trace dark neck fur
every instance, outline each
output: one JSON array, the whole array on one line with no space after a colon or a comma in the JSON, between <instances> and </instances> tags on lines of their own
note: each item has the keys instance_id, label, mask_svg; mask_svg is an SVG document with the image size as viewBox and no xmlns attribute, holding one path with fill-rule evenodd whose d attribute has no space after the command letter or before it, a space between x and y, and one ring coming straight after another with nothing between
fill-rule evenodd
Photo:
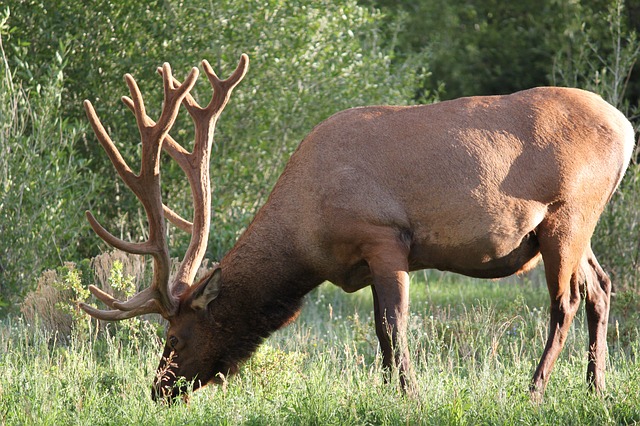
<instances>
[{"instance_id":1,"label":"dark neck fur","mask_svg":"<svg viewBox=\"0 0 640 426\"><path fill-rule=\"evenodd\" d=\"M308 271L298 253L286 226L279 226L276 220L260 221L266 215L259 213L255 220L232 249L220 262L222 273L222 285L220 293L212 310L212 314L220 323L229 325L228 332L235 347L229 347L228 359L231 366L246 360L271 333L294 320L300 310L304 296L323 281ZM261 225L268 222L269 226Z\"/></svg>"}]
</instances>

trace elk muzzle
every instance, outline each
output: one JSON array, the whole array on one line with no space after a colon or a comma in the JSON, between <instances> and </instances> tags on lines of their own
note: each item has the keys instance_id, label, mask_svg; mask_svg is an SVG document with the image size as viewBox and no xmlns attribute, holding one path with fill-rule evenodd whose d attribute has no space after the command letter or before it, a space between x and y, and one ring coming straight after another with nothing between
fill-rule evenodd
<instances>
[{"instance_id":1,"label":"elk muzzle","mask_svg":"<svg viewBox=\"0 0 640 426\"><path fill-rule=\"evenodd\" d=\"M178 375L178 371L177 356L176 352L166 345L162 357L158 366L152 389L151 396L155 402L165 402L169 404L176 402L182 396L185 401L189 390L185 378Z\"/></svg>"},{"instance_id":2,"label":"elk muzzle","mask_svg":"<svg viewBox=\"0 0 640 426\"><path fill-rule=\"evenodd\" d=\"M163 381L154 381L151 391L151 397L153 401L170 405L177 404L181 398L183 402L188 403L189 399L189 387L186 385L179 386L174 380L174 383L167 383Z\"/></svg>"}]
</instances>

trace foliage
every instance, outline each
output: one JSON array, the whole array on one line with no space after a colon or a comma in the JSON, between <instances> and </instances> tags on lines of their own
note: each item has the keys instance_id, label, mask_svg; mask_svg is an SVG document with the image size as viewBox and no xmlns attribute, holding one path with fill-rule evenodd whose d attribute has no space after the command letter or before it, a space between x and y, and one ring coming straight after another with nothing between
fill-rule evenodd
<instances>
[{"instance_id":1,"label":"foliage","mask_svg":"<svg viewBox=\"0 0 640 426\"><path fill-rule=\"evenodd\" d=\"M87 321L74 305L73 301L84 300L87 296L88 291L81 284L81 272L72 264L67 264L61 271L47 270L39 277L36 289L26 295L21 310L27 323L37 325L53 335L61 342L69 342L73 333L80 330Z\"/></svg>"},{"instance_id":2,"label":"foliage","mask_svg":"<svg viewBox=\"0 0 640 426\"><path fill-rule=\"evenodd\" d=\"M442 98L451 99L463 96L511 93L518 90L546 84L555 52L560 48L567 15L571 16L581 2L552 1L538 2L525 1L509 2L494 0L482 0L471 2L463 0L432 0L410 1L372 0L371 3L393 14L398 12L407 16L407 23L400 33L399 54L407 54L424 49L429 53L429 66L431 73L424 83L426 88L432 90L440 89Z\"/></svg>"},{"instance_id":3,"label":"foliage","mask_svg":"<svg viewBox=\"0 0 640 426\"><path fill-rule=\"evenodd\" d=\"M136 132L134 119L118 101L126 89L119 76L131 72L139 83L152 117L158 113L161 101L161 82L154 68L169 60L177 76L182 76L202 59L207 58L221 75L229 75L243 51L249 54L251 61L248 77L235 91L231 102L219 123L212 167L214 227L210 243L211 257L218 258L226 251L266 197L291 152L312 126L333 113L351 106L380 103L405 103L411 96L415 79L414 68L402 64L391 66L393 48L387 47L379 32L381 15L358 6L353 0L339 2L308 0L298 2L264 1L221 1L211 4L197 0L140 3L119 1L97 1L89 9L80 3L43 0L16 4L12 11L16 57L36 58L36 63L43 64L42 54L59 42L69 43L64 112L72 117L81 117L80 106L82 98L91 99L103 121L134 169L137 162ZM91 199L91 205L109 229L121 229L125 236L135 239L144 234L144 226L138 227L139 206L121 184L92 135L88 135L85 156L95 159L93 170L116 181L112 195ZM165 198L170 205L188 217L191 204L185 180L177 166L169 162L163 166ZM193 132L187 118L179 122L172 135L188 147ZM177 233L173 241L176 254L184 247L185 239ZM210 98L210 88L202 81L197 89L202 98ZM40 74L39 68L29 68L30 73Z\"/></svg>"},{"instance_id":4,"label":"foliage","mask_svg":"<svg viewBox=\"0 0 640 426\"><path fill-rule=\"evenodd\" d=\"M640 28L639 14L634 2L627 2L629 7L625 8L622 0L555 1L534 2L530 1L506 2L495 0L481 0L470 2L463 0L425 0L413 1L364 0L360 2L380 7L391 16L404 15L407 21L398 31L398 55L409 55L416 51L425 50L429 53L429 75L423 85L429 90L441 90L441 96L446 99L475 95L511 93L515 91L556 82L558 72L557 57L569 58L576 59L587 50L605 56L610 49L608 33L610 29L610 8L619 9L618 24L631 30ZM568 73L562 80L563 85L581 87L583 66L576 69L568 68L561 71ZM637 103L639 84L635 78L628 82L632 89L626 94L633 104ZM581 34L586 30L592 37L587 41ZM573 83L568 83L570 73L575 77ZM591 65L611 66L591 61Z\"/></svg>"},{"instance_id":5,"label":"foliage","mask_svg":"<svg viewBox=\"0 0 640 426\"><path fill-rule=\"evenodd\" d=\"M20 309L27 323L36 326L48 335L53 336L61 343L67 344L74 338L86 338L90 332L95 336L101 336L108 331L116 339L123 342L136 341L140 338L144 330L154 330L154 334L161 335L166 321L155 315L148 315L112 323L100 321L91 318L77 307L78 302L97 304L99 308L104 308L103 304L91 295L88 289L89 284L93 284L120 300L128 300L136 293L150 285L152 272L152 263L140 256L114 250L99 255L91 259L86 259L78 263L68 262L54 270L45 270L38 279L36 288L27 294ZM196 280L201 279L211 268L206 260L197 271ZM171 268L173 274L178 270L179 261L173 258Z\"/></svg>"},{"instance_id":6,"label":"foliage","mask_svg":"<svg viewBox=\"0 0 640 426\"><path fill-rule=\"evenodd\" d=\"M634 161L629 167L620 188L613 196L601 218L593 239L594 252L598 253L599 258L605 268L610 274L616 290L633 291L640 292L640 212L638 208L640 204L640 164Z\"/></svg>"},{"instance_id":7,"label":"foliage","mask_svg":"<svg viewBox=\"0 0 640 426\"><path fill-rule=\"evenodd\" d=\"M633 69L640 55L640 43L637 39L636 32L628 28L625 21L623 0L617 0L610 3L607 10L595 14L595 22L609 23L607 27L591 26L585 25L583 15L579 13L569 25L567 32L570 36L567 45L557 53L554 62L553 82L564 86L579 87L598 93L610 103L629 115L630 111L630 103L626 93Z\"/></svg>"},{"instance_id":8,"label":"foliage","mask_svg":"<svg viewBox=\"0 0 640 426\"><path fill-rule=\"evenodd\" d=\"M46 71L42 78L25 86L17 76L18 70L24 70L24 64L17 69L10 69L3 45L5 31L0 29L0 290L0 310L19 299L34 286L36 278L43 268L62 264L64 260L76 257L78 240L83 232L77 225L81 218L82 206L86 205L94 180L92 176L86 175L87 160L79 157L77 147L83 126L61 115L63 72L65 63L64 46L52 54ZM0 17L1 27L5 27L7 16Z\"/></svg>"},{"instance_id":9,"label":"foliage","mask_svg":"<svg viewBox=\"0 0 640 426\"><path fill-rule=\"evenodd\" d=\"M393 50L380 35L381 14L361 8L352 0L339 3L311 0L296 2L264 1L206 3L196 0L143 3L103 0L92 3L91 9L81 3L52 0L11 1L2 18L2 81L0 85L1 154L0 232L2 236L0 255L0 303L9 306L35 286L35 279L43 269L57 267L67 260L94 256L101 241L91 233L81 212L89 208L109 230L129 240L140 240L147 234L144 214L134 196L122 184L92 134L87 134L81 99L91 99L110 134L133 169L137 169L139 143L134 119L118 101L127 90L120 77L130 71L140 84L151 117L159 113L163 89L154 68L168 60L179 78L203 58L209 59L221 76L229 75L243 51L251 56L250 74L237 90L220 123L212 166L214 229L210 238L209 257L218 258L226 252L268 194L291 152L310 128L336 111L353 106L378 103L404 103L410 98L417 75L409 62L392 66ZM186 180L178 166L166 158L162 167L165 201L184 216L190 217L191 202ZM181 118L172 134L188 148L193 132L189 119ZM184 252L187 237L172 229L169 241L174 255ZM205 78L196 89L202 99L212 96Z\"/></svg>"},{"instance_id":10,"label":"foliage","mask_svg":"<svg viewBox=\"0 0 640 426\"><path fill-rule=\"evenodd\" d=\"M472 280L451 274L427 273L428 286L415 274L411 289L410 345L419 383L419 398L405 398L393 383L385 384L373 324L371 293L366 290L347 296L335 286L323 286L311 293L298 321L272 336L235 377L229 377L223 386L211 386L195 392L189 405L157 406L149 398L149 386L154 376L161 344L152 330L142 330L140 340L119 341L109 330L98 341L91 335L64 345L51 345L50 336L14 318L0 321L0 414L5 424L334 424L338 425L455 424L631 424L640 421L640 348L637 338L622 340L614 326L609 335L610 352L607 376L607 389L602 397L586 393L584 379L587 333L583 312L579 313L564 350L555 367L543 403L533 404L528 395L528 382L544 346L548 318L546 285L523 278L497 281ZM632 337L639 335L638 323L625 315L639 309L637 298L626 300L626 309L612 312Z\"/></svg>"}]
</instances>

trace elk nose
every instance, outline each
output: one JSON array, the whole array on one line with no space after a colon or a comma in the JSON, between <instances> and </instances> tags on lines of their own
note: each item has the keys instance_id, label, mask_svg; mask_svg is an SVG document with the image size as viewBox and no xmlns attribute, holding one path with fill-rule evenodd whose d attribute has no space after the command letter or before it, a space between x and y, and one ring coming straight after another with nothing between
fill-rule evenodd
<instances>
[{"instance_id":1,"label":"elk nose","mask_svg":"<svg viewBox=\"0 0 640 426\"><path fill-rule=\"evenodd\" d=\"M176 386L161 386L160 387L158 383L154 383L151 389L151 397L154 402L172 405L182 400L187 404L189 399L188 388L185 386L180 387Z\"/></svg>"},{"instance_id":2,"label":"elk nose","mask_svg":"<svg viewBox=\"0 0 640 426\"><path fill-rule=\"evenodd\" d=\"M168 389L160 389L155 386L151 387L151 399L155 402L163 404L172 405L177 403L181 400L186 403L190 402L189 401L189 394L186 388L174 388L170 390Z\"/></svg>"}]
</instances>

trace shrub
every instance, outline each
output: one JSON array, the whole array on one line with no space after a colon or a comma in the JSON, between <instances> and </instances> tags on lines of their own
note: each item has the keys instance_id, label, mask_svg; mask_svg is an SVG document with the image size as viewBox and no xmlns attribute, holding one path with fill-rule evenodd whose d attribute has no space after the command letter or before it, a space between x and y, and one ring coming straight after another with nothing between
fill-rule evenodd
<instances>
[{"instance_id":1,"label":"shrub","mask_svg":"<svg viewBox=\"0 0 640 426\"><path fill-rule=\"evenodd\" d=\"M58 52L50 57L48 73L40 80L26 87L16 76L16 70L10 69L3 43L2 29L8 17L0 15L0 311L13 305L29 290L33 288L37 277L44 268L61 265L64 259L76 257L79 237L83 230L79 223L84 221L81 206L86 205L94 183L92 176L81 176L86 170L87 161L77 155L77 146L83 126L60 116L64 62L64 53Z\"/></svg>"},{"instance_id":2,"label":"shrub","mask_svg":"<svg viewBox=\"0 0 640 426\"><path fill-rule=\"evenodd\" d=\"M27 323L37 325L52 336L63 342L68 343L73 333L87 332L87 321L83 314L75 304L85 299L90 295L87 289L81 282L82 272L74 263L66 263L64 267L54 270L47 270L38 279L36 289L27 294L21 309Z\"/></svg>"},{"instance_id":3,"label":"shrub","mask_svg":"<svg viewBox=\"0 0 640 426\"><path fill-rule=\"evenodd\" d=\"M47 335L54 336L63 343L68 343L71 337L86 335L92 329L98 332L105 329L108 323L91 319L86 313L77 307L78 301L96 304L97 300L90 295L88 285L93 284L120 300L126 300L150 284L152 276L152 266L150 259L116 250L76 263L68 262L55 270L45 270L37 281L37 287L25 297L21 310L27 322L31 324L37 324ZM155 315L148 315L119 322L112 327L118 338L129 340L138 338L142 330L149 322L160 330L165 323ZM202 278L210 268L209 262L205 260L196 274L196 280ZM176 258L172 260L171 275L176 273L180 264Z\"/></svg>"}]
</instances>

